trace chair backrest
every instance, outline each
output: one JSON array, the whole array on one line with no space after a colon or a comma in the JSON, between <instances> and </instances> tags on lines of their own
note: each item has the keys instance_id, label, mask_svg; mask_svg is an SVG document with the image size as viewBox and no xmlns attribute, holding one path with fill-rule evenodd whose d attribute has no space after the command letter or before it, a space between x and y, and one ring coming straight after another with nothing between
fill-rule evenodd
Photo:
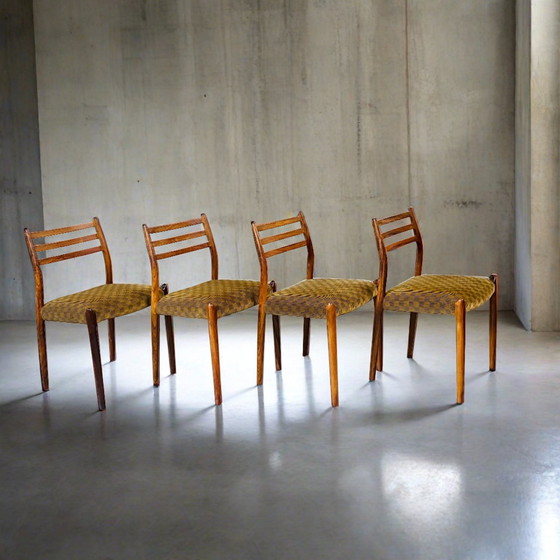
<instances>
[{"instance_id":1,"label":"chair backrest","mask_svg":"<svg viewBox=\"0 0 560 560\"><path fill-rule=\"evenodd\" d=\"M218 279L218 256L213 235L206 215L202 212L201 217L179 222L151 227L144 224L143 229L151 267L152 281L152 302L157 302L160 296L159 287L159 272L158 261L169 258L209 248L211 259L211 278L214 280Z\"/></svg>"},{"instance_id":2,"label":"chair backrest","mask_svg":"<svg viewBox=\"0 0 560 560\"><path fill-rule=\"evenodd\" d=\"M25 237L34 272L36 292L36 303L39 309L44 305L44 281L41 267L45 265L77 258L101 252L104 260L106 283L112 283L112 265L109 251L103 231L98 218L94 217L91 222L77 225L32 232L24 228ZM52 240L48 242L46 238L59 237L59 240Z\"/></svg>"},{"instance_id":3,"label":"chair backrest","mask_svg":"<svg viewBox=\"0 0 560 560\"><path fill-rule=\"evenodd\" d=\"M372 222L376 240L379 256L379 283L378 288L383 295L386 289L388 266L388 253L412 243L416 243L416 257L414 275L420 275L422 272L423 254L423 243L415 213L413 208L409 208L407 212L380 219L374 218ZM398 236L398 239L390 239Z\"/></svg>"},{"instance_id":4,"label":"chair backrest","mask_svg":"<svg viewBox=\"0 0 560 560\"><path fill-rule=\"evenodd\" d=\"M314 251L308 227L303 213L300 211L295 217L259 224L251 222L253 233L261 270L261 294L266 295L268 288L268 266L267 259L280 254L299 249L306 248L307 252L307 279L313 278L314 270Z\"/></svg>"}]
</instances>

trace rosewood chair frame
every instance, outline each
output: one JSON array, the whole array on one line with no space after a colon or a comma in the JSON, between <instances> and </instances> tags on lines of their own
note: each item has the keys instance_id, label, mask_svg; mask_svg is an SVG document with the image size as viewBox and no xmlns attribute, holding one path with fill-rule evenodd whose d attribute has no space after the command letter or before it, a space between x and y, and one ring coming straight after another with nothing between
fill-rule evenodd
<instances>
[{"instance_id":1,"label":"rosewood chair frame","mask_svg":"<svg viewBox=\"0 0 560 560\"><path fill-rule=\"evenodd\" d=\"M160 314L156 310L159 300L170 293L167 284L160 285L160 278L158 262L163 259L174 257L206 249L210 251L211 267L211 281L218 281L218 253L210 225L206 215L202 213L200 217L184 221L151 227L144 224L143 228L151 269L152 282L151 301L152 353L153 385L158 387L160 383ZM220 405L222 401L221 378L219 350L218 327L219 310L213 302L209 301L206 308L213 375L215 405ZM173 315L164 315L165 319L170 370L171 374L176 374L176 365L173 320ZM176 230L184 230L189 232L176 235ZM160 236L161 234L171 234L167 237ZM256 295L254 303L246 308L256 304ZM176 247L170 250L171 245ZM152 238L159 235L158 239Z\"/></svg>"},{"instance_id":2,"label":"rosewood chair frame","mask_svg":"<svg viewBox=\"0 0 560 560\"><path fill-rule=\"evenodd\" d=\"M380 219L373 218L372 222L379 255L379 268L378 291L375 306L375 315L372 354L370 370L370 381L375 380L377 370L383 371L383 323L384 301L387 292L388 258L388 253L410 244L416 244L414 276L421 276L423 263L424 247L414 208L410 207L407 212ZM464 401L465 369L466 308L464 299L458 299L455 304L456 340L456 402L461 405ZM498 275L494 273L489 276L494 285L494 291L489 300L489 371L496 371L497 327ZM410 312L407 354L408 359L413 358L414 348L418 319L418 312ZM405 224L394 226L394 223ZM397 240L390 239L397 236Z\"/></svg>"},{"instance_id":3,"label":"rosewood chair frame","mask_svg":"<svg viewBox=\"0 0 560 560\"><path fill-rule=\"evenodd\" d=\"M24 228L26 242L34 273L35 285L35 311L41 381L43 392L49 391L49 381L45 321L42 317L41 310L45 306L44 295L44 283L42 266L98 253L102 253L105 271L105 284L113 284L112 264L107 242L98 218L94 217L91 222L64 227L32 232L28 228ZM99 341L97 314L94 309L88 308L85 312L85 320L88 330L91 350L98 405L98 410L104 410L106 406ZM115 325L115 317L107 318L108 326L109 357L111 362L116 360ZM46 243L46 238L70 234L92 229L94 233ZM67 247L73 249L56 255L46 256L49 251L65 251ZM41 257L39 253L46 255Z\"/></svg>"},{"instance_id":4,"label":"rosewood chair frame","mask_svg":"<svg viewBox=\"0 0 560 560\"><path fill-rule=\"evenodd\" d=\"M272 285L272 292L276 292L276 281L269 281L268 264L268 259L281 254L300 249L305 249L307 253L306 264L306 280L314 280L314 266L315 258L313 246L307 223L304 214L300 211L295 217L259 224L251 222L253 234L261 270L257 333L257 385L263 385L265 328L266 318L265 306L270 293L267 286ZM325 313L327 330L331 399L332 406L336 408L339 404L338 375L337 340L337 311L334 303L327 303ZM278 315L272 314L275 360L276 371L282 370L281 349L280 320ZM303 356L308 356L310 348L310 328L311 318L302 314L297 316L303 317ZM292 229L267 235L266 232L287 227L295 227ZM265 249L268 244L276 244L275 248Z\"/></svg>"}]
</instances>

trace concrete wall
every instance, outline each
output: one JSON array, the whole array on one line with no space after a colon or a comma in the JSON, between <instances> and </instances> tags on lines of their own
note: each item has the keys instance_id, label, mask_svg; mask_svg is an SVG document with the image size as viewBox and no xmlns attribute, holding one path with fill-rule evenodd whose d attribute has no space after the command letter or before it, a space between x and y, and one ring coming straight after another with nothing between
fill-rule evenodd
<instances>
[{"instance_id":1,"label":"concrete wall","mask_svg":"<svg viewBox=\"0 0 560 560\"><path fill-rule=\"evenodd\" d=\"M516 29L516 119L515 132L516 140L515 207L516 211L515 222L515 264L514 268L515 288L515 303L514 307L517 315L527 329L531 329L532 317L532 270L531 247L531 77L531 0L517 0Z\"/></svg>"},{"instance_id":2,"label":"concrete wall","mask_svg":"<svg viewBox=\"0 0 560 560\"><path fill-rule=\"evenodd\" d=\"M43 223L38 128L32 0L5 0L0 5L0 315L2 319L30 318L34 316L34 298L33 275L23 236L23 227L40 229Z\"/></svg>"},{"instance_id":3,"label":"concrete wall","mask_svg":"<svg viewBox=\"0 0 560 560\"><path fill-rule=\"evenodd\" d=\"M149 281L149 272L140 224L158 224L208 213L221 253L221 273L225 276L257 277L259 269L248 222L287 216L301 209L306 213L315 242L318 275L377 277L377 262L370 218L400 211L411 204L417 207L426 242L426 271L483 274L499 271L502 278L502 308L513 307L514 109L515 5L509 0L350 0L162 0L155 2L136 0L35 0L35 14L45 226L52 227L100 216L112 250L117 281ZM207 268L180 270L188 282L206 278ZM275 276L281 283L295 277L294 266L280 268ZM79 283L53 270L49 278L76 289ZM397 277L409 273L399 263Z\"/></svg>"},{"instance_id":4,"label":"concrete wall","mask_svg":"<svg viewBox=\"0 0 560 560\"><path fill-rule=\"evenodd\" d=\"M516 311L526 327L536 331L560 330L560 292L557 287L560 274L560 212L559 206L560 160L560 4L554 0L519 0L517 11L517 99L516 246Z\"/></svg>"}]
</instances>

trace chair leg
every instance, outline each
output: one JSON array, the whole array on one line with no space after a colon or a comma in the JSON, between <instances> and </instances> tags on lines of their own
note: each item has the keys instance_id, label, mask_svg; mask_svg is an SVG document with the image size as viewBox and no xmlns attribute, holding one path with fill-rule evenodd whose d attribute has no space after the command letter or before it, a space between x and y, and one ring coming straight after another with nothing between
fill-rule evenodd
<instances>
[{"instance_id":1,"label":"chair leg","mask_svg":"<svg viewBox=\"0 0 560 560\"><path fill-rule=\"evenodd\" d=\"M175 374L176 372L175 344L174 341L174 333L173 316L165 316L165 322L166 336L170 369L170 374ZM164 295L168 295L169 291L168 284L162 284L160 288Z\"/></svg>"},{"instance_id":2,"label":"chair leg","mask_svg":"<svg viewBox=\"0 0 560 560\"><path fill-rule=\"evenodd\" d=\"M409 332L407 352L407 358L411 359L413 357L415 340L418 320L418 313L411 312L409 322Z\"/></svg>"},{"instance_id":3,"label":"chair leg","mask_svg":"<svg viewBox=\"0 0 560 560\"><path fill-rule=\"evenodd\" d=\"M92 355L93 366L96 389L97 394L98 408L101 411L106 408L104 387L99 342L98 327L95 310L90 309L86 309L86 321L88 330Z\"/></svg>"},{"instance_id":4,"label":"chair leg","mask_svg":"<svg viewBox=\"0 0 560 560\"><path fill-rule=\"evenodd\" d=\"M497 332L498 299L498 295L499 282L497 274L491 274L490 279L495 283L495 290L490 300L489 327L489 371L495 371L496 367Z\"/></svg>"},{"instance_id":5,"label":"chair leg","mask_svg":"<svg viewBox=\"0 0 560 560\"><path fill-rule=\"evenodd\" d=\"M165 316L165 324L167 345L170 370L171 375L176 373L176 363L175 350L174 335L174 331L173 316Z\"/></svg>"},{"instance_id":6,"label":"chair leg","mask_svg":"<svg viewBox=\"0 0 560 560\"><path fill-rule=\"evenodd\" d=\"M160 319L154 308L152 308L151 315L151 335L152 357L153 385L157 387L160 385Z\"/></svg>"},{"instance_id":7,"label":"chair leg","mask_svg":"<svg viewBox=\"0 0 560 560\"><path fill-rule=\"evenodd\" d=\"M276 371L280 371L282 369L281 350L281 341L280 318L277 314L272 316L273 332L274 345L275 357L275 363Z\"/></svg>"},{"instance_id":8,"label":"chair leg","mask_svg":"<svg viewBox=\"0 0 560 560\"><path fill-rule=\"evenodd\" d=\"M339 404L338 381L337 339L336 318L336 307L330 302L326 307L327 332L328 340L328 347L329 361L331 396L331 401L332 407L337 407Z\"/></svg>"},{"instance_id":9,"label":"chair leg","mask_svg":"<svg viewBox=\"0 0 560 560\"><path fill-rule=\"evenodd\" d=\"M37 314L36 319L37 333L38 349L41 381L42 391L47 392L49 389L49 381L48 370L47 355L46 338L45 321L42 320L39 314Z\"/></svg>"},{"instance_id":10,"label":"chair leg","mask_svg":"<svg viewBox=\"0 0 560 560\"><path fill-rule=\"evenodd\" d=\"M382 371L383 333L383 304L376 301L374 313L374 321L372 339L372 344L370 360L370 364L369 381L375 381L377 371Z\"/></svg>"},{"instance_id":11,"label":"chair leg","mask_svg":"<svg viewBox=\"0 0 560 560\"><path fill-rule=\"evenodd\" d=\"M303 356L308 356L310 347L310 324L311 318L304 318L303 329Z\"/></svg>"},{"instance_id":12,"label":"chair leg","mask_svg":"<svg viewBox=\"0 0 560 560\"><path fill-rule=\"evenodd\" d=\"M456 329L456 380L457 404L462 404L464 400L465 370L465 320L466 316L465 303L462 299L456 302L455 307Z\"/></svg>"},{"instance_id":13,"label":"chair leg","mask_svg":"<svg viewBox=\"0 0 560 560\"><path fill-rule=\"evenodd\" d=\"M264 311L264 307L260 304L258 310L257 333L257 385L263 385L264 354L265 334L265 323L266 315Z\"/></svg>"},{"instance_id":14,"label":"chair leg","mask_svg":"<svg viewBox=\"0 0 560 560\"><path fill-rule=\"evenodd\" d=\"M212 365L215 402L216 405L220 405L222 402L221 381L220 370L219 345L217 325L217 312L215 306L212 304L208 304L208 322L210 345Z\"/></svg>"},{"instance_id":15,"label":"chair leg","mask_svg":"<svg viewBox=\"0 0 560 560\"><path fill-rule=\"evenodd\" d=\"M110 361L112 362L116 360L116 350L115 327L115 320L115 318L108 319L108 331L109 349Z\"/></svg>"}]
</instances>

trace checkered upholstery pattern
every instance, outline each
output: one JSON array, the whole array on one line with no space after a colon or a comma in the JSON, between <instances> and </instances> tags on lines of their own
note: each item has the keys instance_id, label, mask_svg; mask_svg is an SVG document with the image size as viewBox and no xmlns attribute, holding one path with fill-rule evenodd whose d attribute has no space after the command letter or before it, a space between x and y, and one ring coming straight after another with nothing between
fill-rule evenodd
<instances>
[{"instance_id":1,"label":"checkered upholstery pattern","mask_svg":"<svg viewBox=\"0 0 560 560\"><path fill-rule=\"evenodd\" d=\"M86 323L85 313L88 308L93 309L96 313L97 322L129 314L150 306L151 296L151 289L149 285L127 284L105 284L52 300L44 305L41 311L42 320L72 323Z\"/></svg>"},{"instance_id":2,"label":"checkered upholstery pattern","mask_svg":"<svg viewBox=\"0 0 560 560\"><path fill-rule=\"evenodd\" d=\"M384 300L384 309L393 311L426 313L433 314L455 314L455 304L460 298L465 301L466 311L470 311L484 303L493 295L495 288L494 284L488 277L472 276L434 275L426 274L410 278L387 291Z\"/></svg>"},{"instance_id":3,"label":"checkered upholstery pattern","mask_svg":"<svg viewBox=\"0 0 560 560\"><path fill-rule=\"evenodd\" d=\"M218 318L250 308L258 303L260 285L259 281L245 280L235 280L221 279L219 280L211 280L185 289L170 293L159 300L156 307L156 312L160 315L179 316L193 318L208 318L208 304L213 304L216 308Z\"/></svg>"},{"instance_id":4,"label":"checkered upholstery pattern","mask_svg":"<svg viewBox=\"0 0 560 560\"><path fill-rule=\"evenodd\" d=\"M274 315L284 315L322 319L326 319L326 306L330 303L335 304L337 316L354 310L370 301L376 294L376 283L367 280L316 278L302 281L270 295L265 304L265 312Z\"/></svg>"}]
</instances>

